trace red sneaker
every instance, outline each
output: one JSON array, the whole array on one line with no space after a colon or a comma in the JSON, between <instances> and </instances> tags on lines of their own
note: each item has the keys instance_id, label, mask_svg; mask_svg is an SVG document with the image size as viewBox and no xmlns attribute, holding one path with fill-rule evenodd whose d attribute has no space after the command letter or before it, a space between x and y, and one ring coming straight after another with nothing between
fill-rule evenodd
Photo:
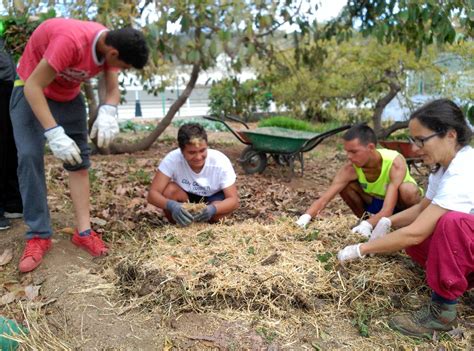
<instances>
[{"instance_id":1,"label":"red sneaker","mask_svg":"<svg viewBox=\"0 0 474 351\"><path fill-rule=\"evenodd\" d=\"M108 249L102 240L100 235L99 235L91 229L90 235L84 236L80 236L78 230L76 229L73 235L72 239L72 243L79 247L83 248L90 254L95 257L103 255L107 253Z\"/></svg>"},{"instance_id":2,"label":"red sneaker","mask_svg":"<svg viewBox=\"0 0 474 351\"><path fill-rule=\"evenodd\" d=\"M34 238L27 240L25 248L22 256L19 263L19 270L24 273L29 272L33 270L38 267L41 262L44 255L51 247L52 243L50 238L45 239L34 237Z\"/></svg>"}]
</instances>

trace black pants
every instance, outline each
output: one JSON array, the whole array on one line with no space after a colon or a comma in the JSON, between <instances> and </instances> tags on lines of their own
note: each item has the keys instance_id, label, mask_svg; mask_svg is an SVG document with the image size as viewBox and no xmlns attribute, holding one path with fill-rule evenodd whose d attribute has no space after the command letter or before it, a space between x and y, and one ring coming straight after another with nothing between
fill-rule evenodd
<instances>
[{"instance_id":1,"label":"black pants","mask_svg":"<svg viewBox=\"0 0 474 351\"><path fill-rule=\"evenodd\" d=\"M21 197L19 190L17 171L18 164L17 159L17 150L15 144L9 110L10 99L13 87L13 82L0 81L0 217L4 211L21 213L23 211Z\"/></svg>"}]
</instances>

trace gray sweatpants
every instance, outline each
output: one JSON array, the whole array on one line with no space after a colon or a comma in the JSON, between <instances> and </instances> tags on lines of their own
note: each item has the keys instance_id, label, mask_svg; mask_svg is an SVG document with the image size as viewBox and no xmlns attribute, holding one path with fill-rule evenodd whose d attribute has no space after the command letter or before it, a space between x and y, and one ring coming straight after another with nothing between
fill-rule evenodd
<instances>
[{"instance_id":1,"label":"gray sweatpants","mask_svg":"<svg viewBox=\"0 0 474 351\"><path fill-rule=\"evenodd\" d=\"M24 95L23 87L14 87L10 103L10 112L18 155L18 176L23 206L24 221L30 227L26 234L27 239L34 237L47 238L52 235L52 231L47 199L47 192L44 168L44 150L45 144L44 129L38 121ZM90 164L89 156L90 150L88 143L86 108L82 95L78 95L74 100L66 102L59 102L47 99L49 107L57 123L63 127L67 135L73 139L81 150L82 164L74 166L63 164L64 168L69 171L75 171L89 168Z\"/></svg>"}]
</instances>

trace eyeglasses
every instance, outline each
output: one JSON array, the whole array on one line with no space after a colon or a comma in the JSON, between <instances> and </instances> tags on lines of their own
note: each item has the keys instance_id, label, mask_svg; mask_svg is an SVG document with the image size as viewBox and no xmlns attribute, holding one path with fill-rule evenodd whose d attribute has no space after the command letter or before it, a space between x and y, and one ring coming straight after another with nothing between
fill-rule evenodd
<instances>
[{"instance_id":1,"label":"eyeglasses","mask_svg":"<svg viewBox=\"0 0 474 351\"><path fill-rule=\"evenodd\" d=\"M423 148L426 141L438 135L442 134L442 132L437 132L425 137L415 137L413 138L409 136L408 139L410 143L414 144L419 148Z\"/></svg>"}]
</instances>

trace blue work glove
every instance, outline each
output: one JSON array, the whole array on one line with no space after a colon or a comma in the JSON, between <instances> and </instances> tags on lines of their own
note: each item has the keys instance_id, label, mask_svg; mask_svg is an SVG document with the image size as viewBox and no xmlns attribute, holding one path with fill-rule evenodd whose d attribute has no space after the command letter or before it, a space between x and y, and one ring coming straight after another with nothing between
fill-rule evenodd
<instances>
[{"instance_id":1,"label":"blue work glove","mask_svg":"<svg viewBox=\"0 0 474 351\"><path fill-rule=\"evenodd\" d=\"M200 213L195 216L194 215L194 220L198 222L207 222L215 215L217 210L215 206L216 205L210 204Z\"/></svg>"},{"instance_id":2,"label":"blue work glove","mask_svg":"<svg viewBox=\"0 0 474 351\"><path fill-rule=\"evenodd\" d=\"M184 227L190 225L193 221L193 217L186 209L182 208L182 204L176 201L172 200L168 200L167 204L166 205L166 209L170 211L173 219L174 219L176 223Z\"/></svg>"}]
</instances>

